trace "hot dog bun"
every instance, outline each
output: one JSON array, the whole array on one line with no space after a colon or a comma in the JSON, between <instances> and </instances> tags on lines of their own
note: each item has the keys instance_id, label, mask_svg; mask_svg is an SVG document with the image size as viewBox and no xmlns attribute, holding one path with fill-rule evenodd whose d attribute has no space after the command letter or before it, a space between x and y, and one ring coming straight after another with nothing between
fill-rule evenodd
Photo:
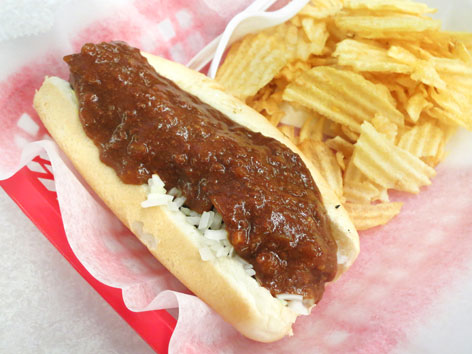
<instances>
[{"instance_id":1,"label":"hot dog bun","mask_svg":"<svg viewBox=\"0 0 472 354\"><path fill-rule=\"evenodd\" d=\"M273 296L254 279L247 275L239 263L231 258L219 258L213 261L202 262L198 249L196 229L185 221L181 213L170 210L166 207L141 208L140 203L146 199L146 186L123 184L113 169L100 162L98 149L86 135L79 121L77 99L68 82L55 77L46 78L34 99L34 106L45 126L58 144L91 187L116 215L148 248L153 255L183 283L244 335L252 339L263 342L271 342L291 333L291 326L298 315ZM219 110L231 119L247 128L278 140L300 155L311 173L321 193L333 234L338 246L338 276L344 272L354 261L359 251L358 235L346 212L335 195L312 165L289 140L259 114L237 99L224 92L224 88L214 81L201 74L176 63L158 57L142 53L159 74L173 81L182 89L196 96L201 100Z\"/></svg>"}]
</instances>

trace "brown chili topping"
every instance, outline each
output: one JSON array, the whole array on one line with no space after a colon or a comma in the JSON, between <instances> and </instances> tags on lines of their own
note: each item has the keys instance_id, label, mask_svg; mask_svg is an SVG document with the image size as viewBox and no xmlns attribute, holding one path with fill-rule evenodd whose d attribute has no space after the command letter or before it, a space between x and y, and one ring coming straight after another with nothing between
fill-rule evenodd
<instances>
[{"instance_id":1,"label":"brown chili topping","mask_svg":"<svg viewBox=\"0 0 472 354\"><path fill-rule=\"evenodd\" d=\"M321 298L325 282L332 280L336 272L336 244L330 232L319 192L307 168L298 155L276 140L251 131L235 123L222 113L181 89L171 81L156 73L139 51L121 42L85 44L80 53L64 57L70 68L70 81L79 101L81 122L86 133L99 148L101 161L113 168L124 183L143 184L156 172L164 182L167 189L178 187L186 198L186 206L200 213L214 209L221 214L236 253L253 265L259 282L274 295L282 293L300 294L317 302Z\"/></svg>"}]
</instances>

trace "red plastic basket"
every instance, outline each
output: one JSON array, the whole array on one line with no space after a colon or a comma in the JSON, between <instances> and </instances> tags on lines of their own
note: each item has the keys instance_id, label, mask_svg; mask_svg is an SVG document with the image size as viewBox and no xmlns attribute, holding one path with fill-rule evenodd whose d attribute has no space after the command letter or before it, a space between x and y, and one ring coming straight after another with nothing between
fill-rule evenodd
<instances>
[{"instance_id":1,"label":"red plastic basket","mask_svg":"<svg viewBox=\"0 0 472 354\"><path fill-rule=\"evenodd\" d=\"M42 166L43 172L33 171L25 166L9 179L0 181L0 185L46 237L77 271L113 308L157 353L167 353L169 341L177 321L165 310L142 312L133 312L127 309L124 303L120 289L110 287L99 282L86 270L73 253L68 243L65 233L62 219L55 191L48 189L40 180L46 180L53 181L53 176L50 171L50 162L38 156L32 161Z\"/></svg>"}]
</instances>

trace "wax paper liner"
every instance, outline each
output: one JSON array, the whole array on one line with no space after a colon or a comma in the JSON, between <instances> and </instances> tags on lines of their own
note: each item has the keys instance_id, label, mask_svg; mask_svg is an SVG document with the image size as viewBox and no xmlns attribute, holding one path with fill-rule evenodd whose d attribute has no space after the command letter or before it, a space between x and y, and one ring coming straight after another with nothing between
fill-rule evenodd
<instances>
[{"instance_id":1,"label":"wax paper liner","mask_svg":"<svg viewBox=\"0 0 472 354\"><path fill-rule=\"evenodd\" d=\"M85 41L121 39L151 52L185 62L207 42L220 33L230 17L247 5L245 1L227 3L211 0L188 3L183 1L164 2L124 1L113 4L99 1L92 20L82 8L90 4L67 3L59 13L60 17L52 30L38 39L42 49L28 47L18 59L21 63L0 84L0 107L3 125L0 142L3 161L1 168L2 178L6 177L43 150L47 151L53 167L58 198L69 243L77 257L92 275L105 284L122 289L126 306L135 311L179 307L179 319L169 347L170 352L200 353L215 352L233 353L247 351L268 352L330 352L386 353L396 349L425 316L431 316L430 309L450 288L457 289L470 268L472 252L472 217L472 154L471 135L461 131L453 146L446 162L439 169L432 186L423 189L419 195L411 196L396 194L392 198L405 201L402 213L386 226L361 233L362 252L353 267L337 282L328 286L324 298L310 316L299 318L294 328L295 335L272 344L255 343L241 336L199 299L189 294L183 285L165 270L84 184L54 143L48 140L27 144L47 135L31 106L34 90L39 87L45 75L56 75L67 78L67 70L61 59L63 55L78 50ZM28 45L17 41L8 46L21 47ZM36 51L43 51L30 60Z\"/></svg>"}]
</instances>

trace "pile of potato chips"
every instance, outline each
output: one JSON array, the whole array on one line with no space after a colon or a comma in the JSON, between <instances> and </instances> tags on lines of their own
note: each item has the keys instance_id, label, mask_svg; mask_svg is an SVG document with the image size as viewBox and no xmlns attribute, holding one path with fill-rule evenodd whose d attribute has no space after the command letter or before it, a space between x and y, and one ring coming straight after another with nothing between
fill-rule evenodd
<instances>
[{"instance_id":1,"label":"pile of potato chips","mask_svg":"<svg viewBox=\"0 0 472 354\"><path fill-rule=\"evenodd\" d=\"M472 34L440 31L440 22L427 16L436 11L425 5L407 0L313 0L298 15L286 23L246 37L232 46L216 78L230 92L264 115L273 124L283 131L313 162L340 198L357 228L362 230L384 224L400 212L402 204L389 201L388 190L393 189L417 194L421 187L431 183L430 178L435 175L434 167L444 158L444 146L459 126L472 130Z\"/></svg>"}]
</instances>

